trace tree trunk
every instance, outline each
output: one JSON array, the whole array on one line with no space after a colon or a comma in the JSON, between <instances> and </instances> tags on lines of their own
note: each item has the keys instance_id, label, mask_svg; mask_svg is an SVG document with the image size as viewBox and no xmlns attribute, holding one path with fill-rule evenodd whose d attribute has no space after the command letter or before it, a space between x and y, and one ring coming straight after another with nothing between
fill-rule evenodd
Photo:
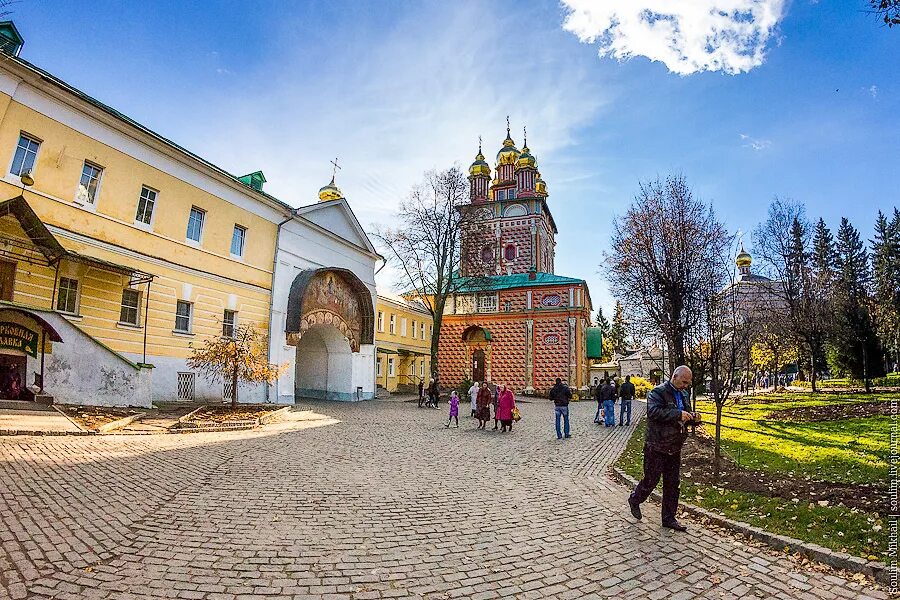
<instances>
[{"instance_id":1,"label":"tree trunk","mask_svg":"<svg viewBox=\"0 0 900 600\"><path fill-rule=\"evenodd\" d=\"M817 381L815 350L811 351L811 367L810 372L811 389L812 393L816 393L817 391L816 385Z\"/></svg>"},{"instance_id":2,"label":"tree trunk","mask_svg":"<svg viewBox=\"0 0 900 600\"><path fill-rule=\"evenodd\" d=\"M714 481L718 483L720 476L721 450L720 444L721 438L721 423L722 405L717 396L716 401L716 413L715 436L714 471Z\"/></svg>"},{"instance_id":3,"label":"tree trunk","mask_svg":"<svg viewBox=\"0 0 900 600\"><path fill-rule=\"evenodd\" d=\"M232 397L231 406L234 410L237 406L238 396L238 378L239 368L236 362L234 368L232 375Z\"/></svg>"},{"instance_id":4,"label":"tree trunk","mask_svg":"<svg viewBox=\"0 0 900 600\"><path fill-rule=\"evenodd\" d=\"M432 336L430 348L431 360L431 378L438 378L438 359L439 343L441 332L442 320L446 299L436 296L434 299L434 312L432 324Z\"/></svg>"}]
</instances>

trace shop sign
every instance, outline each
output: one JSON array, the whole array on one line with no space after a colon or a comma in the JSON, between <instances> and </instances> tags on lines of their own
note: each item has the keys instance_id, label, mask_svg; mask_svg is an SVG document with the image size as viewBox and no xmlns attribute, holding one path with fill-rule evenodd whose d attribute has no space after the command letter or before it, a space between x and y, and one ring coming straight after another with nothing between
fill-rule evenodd
<instances>
[{"instance_id":1,"label":"shop sign","mask_svg":"<svg viewBox=\"0 0 900 600\"><path fill-rule=\"evenodd\" d=\"M36 358L39 338L37 333L17 323L1 321L0 324L0 348L18 350Z\"/></svg>"}]
</instances>

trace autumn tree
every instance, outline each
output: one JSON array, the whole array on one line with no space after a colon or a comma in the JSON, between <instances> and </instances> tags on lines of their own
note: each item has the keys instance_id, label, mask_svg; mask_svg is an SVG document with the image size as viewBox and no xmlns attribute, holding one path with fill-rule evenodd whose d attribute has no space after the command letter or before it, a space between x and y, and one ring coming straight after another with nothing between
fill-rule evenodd
<instances>
[{"instance_id":1,"label":"autumn tree","mask_svg":"<svg viewBox=\"0 0 900 600\"><path fill-rule=\"evenodd\" d=\"M476 225L475 212L467 210L469 185L463 172L455 166L443 171L430 171L425 173L424 180L413 188L408 196L401 202L392 227L375 226L373 236L385 250L391 264L398 269L402 277L402 285L420 300L431 315L433 330L430 349L432 374L437 374L439 345L443 314L449 297L464 287L468 290L478 285L472 278L460 278L458 274L463 256L461 241L463 232Z\"/></svg>"},{"instance_id":2,"label":"autumn tree","mask_svg":"<svg viewBox=\"0 0 900 600\"><path fill-rule=\"evenodd\" d=\"M198 347L192 347L191 354L187 360L188 367L197 371L210 383L223 383L230 380L232 393L231 407L237 407L239 383L254 385L272 384L287 367L287 363L279 366L268 362L268 336L250 324L242 324L237 327L232 336L216 336L208 338Z\"/></svg>"},{"instance_id":3,"label":"autumn tree","mask_svg":"<svg viewBox=\"0 0 900 600\"><path fill-rule=\"evenodd\" d=\"M664 337L670 350L670 368L686 362L689 333L701 317L701 296L706 287L715 260L729 245L729 236L723 224L718 221L711 205L695 197L683 176L671 175L663 181L658 179L640 184L638 192L626 213L614 219L610 251L604 257L609 280L615 281L625 314L632 328L645 336L658 332Z\"/></svg>"}]
</instances>

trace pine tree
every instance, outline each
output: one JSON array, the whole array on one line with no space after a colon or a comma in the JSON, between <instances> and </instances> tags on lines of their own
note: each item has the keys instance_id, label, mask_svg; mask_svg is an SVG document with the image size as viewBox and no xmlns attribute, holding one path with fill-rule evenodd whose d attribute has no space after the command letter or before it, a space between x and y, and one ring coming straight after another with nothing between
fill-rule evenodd
<instances>
[{"instance_id":1,"label":"pine tree","mask_svg":"<svg viewBox=\"0 0 900 600\"><path fill-rule=\"evenodd\" d=\"M874 239L872 241L872 265L874 306L873 311L877 321L877 329L883 346L893 357L889 367L900 361L900 212L895 207L893 219L889 222L884 214L880 210L876 220Z\"/></svg>"},{"instance_id":2,"label":"pine tree","mask_svg":"<svg viewBox=\"0 0 900 600\"><path fill-rule=\"evenodd\" d=\"M813 244L812 265L817 274L822 276L832 278L834 273L836 259L833 235L826 225L823 219L820 218L816 224L814 233Z\"/></svg>"},{"instance_id":3,"label":"pine tree","mask_svg":"<svg viewBox=\"0 0 900 600\"><path fill-rule=\"evenodd\" d=\"M610 338L613 353L625 354L627 345L627 332L623 305L618 301L616 301L612 324L609 330L609 340Z\"/></svg>"},{"instance_id":4,"label":"pine tree","mask_svg":"<svg viewBox=\"0 0 900 600\"><path fill-rule=\"evenodd\" d=\"M610 341L610 324L603 314L602 307L598 307L596 318L596 326L600 328L601 332L601 360L605 362L610 360L613 354L612 345Z\"/></svg>"},{"instance_id":5,"label":"pine tree","mask_svg":"<svg viewBox=\"0 0 900 600\"><path fill-rule=\"evenodd\" d=\"M883 354L879 338L876 333L870 309L869 287L871 275L869 258L859 234L846 218L842 218L837 236L836 249L835 322L832 338L833 355L836 367L855 378L864 380L868 391L870 378L883 375Z\"/></svg>"},{"instance_id":6,"label":"pine tree","mask_svg":"<svg viewBox=\"0 0 900 600\"><path fill-rule=\"evenodd\" d=\"M602 307L598 307L596 316L595 325L601 329L604 338L608 337L610 326L609 321L604 317Z\"/></svg>"}]
</instances>

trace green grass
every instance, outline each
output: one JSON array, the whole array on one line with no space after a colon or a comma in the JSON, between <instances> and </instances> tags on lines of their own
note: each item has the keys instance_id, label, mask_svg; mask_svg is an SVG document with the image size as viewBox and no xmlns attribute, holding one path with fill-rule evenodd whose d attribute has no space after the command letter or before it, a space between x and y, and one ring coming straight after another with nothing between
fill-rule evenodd
<instances>
[{"instance_id":1,"label":"green grass","mask_svg":"<svg viewBox=\"0 0 900 600\"><path fill-rule=\"evenodd\" d=\"M886 463L888 418L882 417L848 420L843 422L756 424L751 421L739 421L732 417L759 418L775 409L827 404L836 400L818 395L804 399L802 394L788 394L785 403L730 406L724 407L735 425L747 429L759 428L760 434L723 430L729 437L723 448L734 460L737 450L741 451L741 465L760 470L811 476L817 479L857 482L886 481L887 469ZM681 479L682 500L764 529L869 559L888 560L886 525L880 515L838 506L821 506L802 501L795 502L754 493L736 491ZM637 427L616 465L636 479L642 476L642 454L646 423L646 419ZM871 396L860 395L850 401L872 400ZM714 412L714 407L701 404L701 410ZM761 436L762 431L774 433L776 437Z\"/></svg>"},{"instance_id":2,"label":"green grass","mask_svg":"<svg viewBox=\"0 0 900 600\"><path fill-rule=\"evenodd\" d=\"M878 399L872 394L835 395L821 394L789 394L766 396L766 402L755 404L727 404L723 409L722 425L741 429L722 428L722 444L725 451L743 467L761 471L787 473L819 480L860 484L886 482L888 474L887 466L890 417L884 416L817 422L788 422L764 418L771 412L792 408L829 405L837 402L862 402ZM700 401L697 408L704 413L716 413L712 402ZM705 428L712 436L714 432L714 415L704 414Z\"/></svg>"}]
</instances>

